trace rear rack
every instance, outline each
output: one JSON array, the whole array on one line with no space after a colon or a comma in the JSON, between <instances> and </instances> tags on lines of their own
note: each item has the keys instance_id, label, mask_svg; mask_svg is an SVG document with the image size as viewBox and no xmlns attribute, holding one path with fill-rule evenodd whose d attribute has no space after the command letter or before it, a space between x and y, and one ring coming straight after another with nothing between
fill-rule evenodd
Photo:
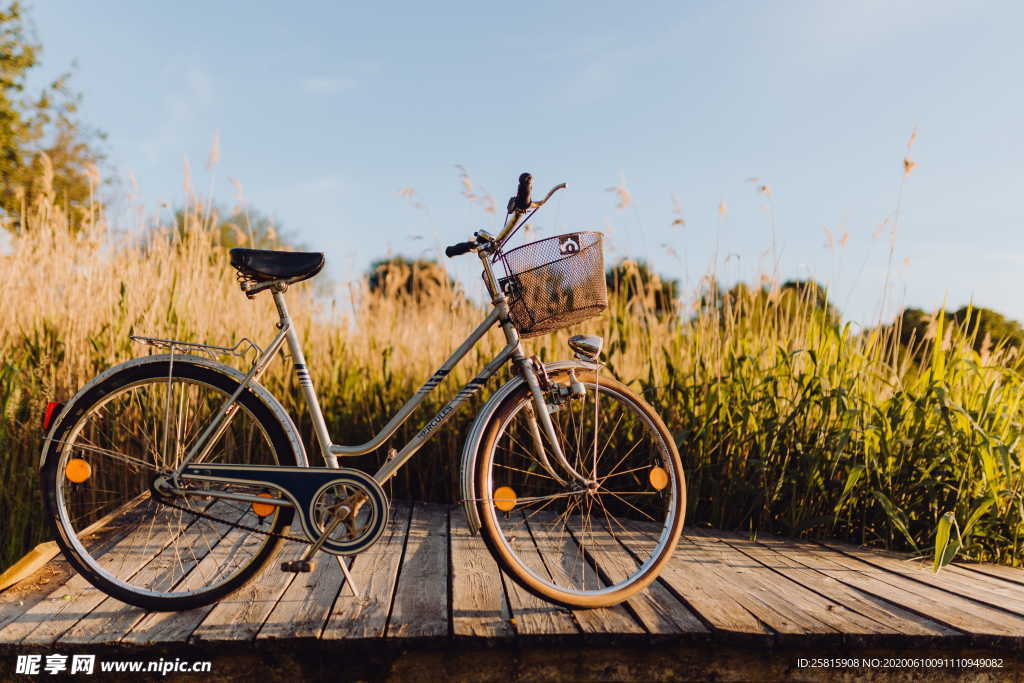
<instances>
[{"instance_id":1,"label":"rear rack","mask_svg":"<svg viewBox=\"0 0 1024 683\"><path fill-rule=\"evenodd\" d=\"M251 351L255 351L257 357L252 360L253 364L264 353L262 348L248 338L243 338L231 346L222 346L168 339L147 337L131 335L130 339L135 342L161 349L166 349L174 353L175 351L204 353L212 359L222 356L232 356L242 358L246 357Z\"/></svg>"}]
</instances>

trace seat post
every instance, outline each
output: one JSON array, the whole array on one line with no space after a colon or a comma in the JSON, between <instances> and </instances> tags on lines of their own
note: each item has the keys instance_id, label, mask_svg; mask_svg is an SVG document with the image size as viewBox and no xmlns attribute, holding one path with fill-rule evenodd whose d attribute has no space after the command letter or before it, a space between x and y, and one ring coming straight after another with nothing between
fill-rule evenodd
<instances>
[{"instance_id":1,"label":"seat post","mask_svg":"<svg viewBox=\"0 0 1024 683\"><path fill-rule=\"evenodd\" d=\"M279 316L279 330L290 323L290 319L283 294L287 289L287 284L280 282L276 282L270 287Z\"/></svg>"}]
</instances>

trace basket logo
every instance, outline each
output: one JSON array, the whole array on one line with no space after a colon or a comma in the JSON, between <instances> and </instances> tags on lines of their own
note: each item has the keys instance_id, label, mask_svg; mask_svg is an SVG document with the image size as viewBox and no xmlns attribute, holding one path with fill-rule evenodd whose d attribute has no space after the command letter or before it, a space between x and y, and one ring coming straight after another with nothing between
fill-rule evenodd
<instances>
[{"instance_id":1,"label":"basket logo","mask_svg":"<svg viewBox=\"0 0 1024 683\"><path fill-rule=\"evenodd\" d=\"M564 256L567 255L578 253L580 249L580 243L579 234L568 234L559 237L559 248L560 254Z\"/></svg>"},{"instance_id":2,"label":"basket logo","mask_svg":"<svg viewBox=\"0 0 1024 683\"><path fill-rule=\"evenodd\" d=\"M519 290L519 284L515 276L511 276L499 279L499 286L502 292L508 297L512 298L516 296Z\"/></svg>"}]
</instances>

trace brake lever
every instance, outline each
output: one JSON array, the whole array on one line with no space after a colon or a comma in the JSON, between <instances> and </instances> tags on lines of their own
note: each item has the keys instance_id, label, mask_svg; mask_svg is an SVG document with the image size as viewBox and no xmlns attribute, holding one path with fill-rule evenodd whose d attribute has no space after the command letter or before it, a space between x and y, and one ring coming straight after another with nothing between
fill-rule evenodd
<instances>
[{"instance_id":1,"label":"brake lever","mask_svg":"<svg viewBox=\"0 0 1024 683\"><path fill-rule=\"evenodd\" d=\"M567 184L563 182L557 185L550 190L547 194L544 199L538 202L531 202L530 207L532 209L536 209L542 206L550 199L553 194L559 190L566 188Z\"/></svg>"}]
</instances>

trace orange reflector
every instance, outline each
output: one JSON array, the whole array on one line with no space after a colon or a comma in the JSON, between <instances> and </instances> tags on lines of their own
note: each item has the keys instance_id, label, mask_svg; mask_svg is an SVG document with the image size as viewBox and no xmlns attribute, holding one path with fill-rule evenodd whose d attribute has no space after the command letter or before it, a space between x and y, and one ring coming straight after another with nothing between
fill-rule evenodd
<instances>
[{"instance_id":1,"label":"orange reflector","mask_svg":"<svg viewBox=\"0 0 1024 683\"><path fill-rule=\"evenodd\" d=\"M668 485L669 481L669 476L665 469L659 466L653 466L649 472L649 482L653 488L660 491Z\"/></svg>"},{"instance_id":2,"label":"orange reflector","mask_svg":"<svg viewBox=\"0 0 1024 683\"><path fill-rule=\"evenodd\" d=\"M269 504L252 503L251 506L254 513L261 518L268 516L273 513L277 506ZM256 495L263 498L273 498L273 495L267 492L263 492Z\"/></svg>"},{"instance_id":3,"label":"orange reflector","mask_svg":"<svg viewBox=\"0 0 1024 683\"><path fill-rule=\"evenodd\" d=\"M73 458L68 461L65 470L65 475L68 480L74 483L84 483L91 475L91 467L87 461L79 458Z\"/></svg>"},{"instance_id":4,"label":"orange reflector","mask_svg":"<svg viewBox=\"0 0 1024 683\"><path fill-rule=\"evenodd\" d=\"M507 486L498 487L494 492L494 504L497 509L507 512L512 510L516 506L517 497L513 489Z\"/></svg>"}]
</instances>

